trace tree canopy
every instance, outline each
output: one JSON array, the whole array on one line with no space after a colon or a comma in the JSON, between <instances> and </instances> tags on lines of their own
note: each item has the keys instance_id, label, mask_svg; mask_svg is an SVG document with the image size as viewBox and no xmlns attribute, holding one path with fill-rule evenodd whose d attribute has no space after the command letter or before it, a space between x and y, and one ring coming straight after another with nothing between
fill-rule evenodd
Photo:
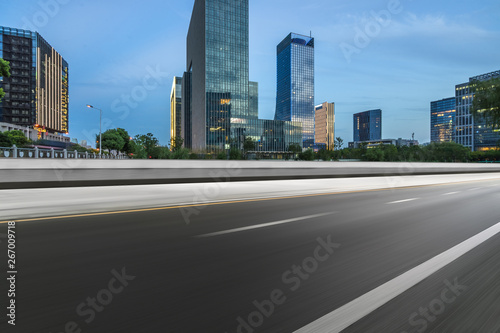
<instances>
[{"instance_id":1,"label":"tree canopy","mask_svg":"<svg viewBox=\"0 0 500 333\"><path fill-rule=\"evenodd\" d=\"M10 66L9 62L4 60L5 59L0 58L0 77L10 77ZM5 93L1 87L0 90L0 103L1 101L5 95Z\"/></svg>"},{"instance_id":2,"label":"tree canopy","mask_svg":"<svg viewBox=\"0 0 500 333\"><path fill-rule=\"evenodd\" d=\"M184 143L184 139L181 137L172 137L170 141L170 147L171 151L176 152L181 150Z\"/></svg>"},{"instance_id":3,"label":"tree canopy","mask_svg":"<svg viewBox=\"0 0 500 333\"><path fill-rule=\"evenodd\" d=\"M473 87L474 96L473 103L473 113L474 117L478 117L484 119L486 123L494 128L500 128L500 78L494 78L486 81L475 81Z\"/></svg>"},{"instance_id":4,"label":"tree canopy","mask_svg":"<svg viewBox=\"0 0 500 333\"><path fill-rule=\"evenodd\" d=\"M114 150L122 152L131 153L132 149L130 145L130 137L127 131L121 128L115 129L110 129L102 133L102 141L101 145L103 150ZM99 137L97 134L96 142L98 143Z\"/></svg>"},{"instance_id":5,"label":"tree canopy","mask_svg":"<svg viewBox=\"0 0 500 333\"><path fill-rule=\"evenodd\" d=\"M159 145L159 141L152 133L148 133L145 135L136 135L134 139L134 141L136 145L134 154L138 155L142 155L143 151L147 156L147 157L152 156L154 152L154 149Z\"/></svg>"},{"instance_id":6,"label":"tree canopy","mask_svg":"<svg viewBox=\"0 0 500 333\"><path fill-rule=\"evenodd\" d=\"M344 140L340 137L336 137L334 143L334 150L338 150L342 149L343 143L344 145Z\"/></svg>"},{"instance_id":7,"label":"tree canopy","mask_svg":"<svg viewBox=\"0 0 500 333\"><path fill-rule=\"evenodd\" d=\"M21 147L31 142L28 138L26 138L25 134L23 131L19 130L12 130L10 131L4 132L4 133L10 141L11 142L11 146L15 144L17 147Z\"/></svg>"},{"instance_id":8,"label":"tree canopy","mask_svg":"<svg viewBox=\"0 0 500 333\"><path fill-rule=\"evenodd\" d=\"M0 147L11 147L13 144L11 139L7 134L0 132Z\"/></svg>"}]
</instances>

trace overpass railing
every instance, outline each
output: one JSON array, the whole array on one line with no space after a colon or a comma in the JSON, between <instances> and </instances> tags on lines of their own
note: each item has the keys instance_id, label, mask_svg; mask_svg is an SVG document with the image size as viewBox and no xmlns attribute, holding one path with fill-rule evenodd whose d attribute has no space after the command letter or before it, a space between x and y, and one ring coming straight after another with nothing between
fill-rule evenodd
<instances>
[{"instance_id":1,"label":"overpass railing","mask_svg":"<svg viewBox=\"0 0 500 333\"><path fill-rule=\"evenodd\" d=\"M18 158L29 159L31 158L36 159L40 158L59 159L100 159L99 154L93 153L73 151L65 149L56 149L52 148L48 149L35 147L36 148L19 148L14 145L13 147L0 147L0 158ZM102 154L101 159L129 159L128 155L121 153L115 154Z\"/></svg>"}]
</instances>

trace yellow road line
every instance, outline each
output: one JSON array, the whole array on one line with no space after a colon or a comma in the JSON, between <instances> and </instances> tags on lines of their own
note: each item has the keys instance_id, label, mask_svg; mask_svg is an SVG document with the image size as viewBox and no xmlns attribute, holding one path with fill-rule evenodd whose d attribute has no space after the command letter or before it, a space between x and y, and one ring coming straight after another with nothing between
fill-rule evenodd
<instances>
[{"instance_id":1,"label":"yellow road line","mask_svg":"<svg viewBox=\"0 0 500 333\"><path fill-rule=\"evenodd\" d=\"M500 180L500 178L495 178L493 179L475 180L454 182L439 184L418 185L402 187L359 190L334 192L309 194L289 196L279 197L262 198L239 200L233 200L217 202L203 203L184 205L167 206L163 207L149 208L129 210L125 210L106 212L79 214L37 218L23 219L15 219L8 221L0 221L0 224L5 224L9 222L16 221L16 223L21 222L52 220L71 218L124 214L142 212L158 211L175 209L197 207L221 205L240 203L258 202L262 201L279 200L310 197L346 194L382 191L408 189L452 185L488 181Z\"/></svg>"}]
</instances>

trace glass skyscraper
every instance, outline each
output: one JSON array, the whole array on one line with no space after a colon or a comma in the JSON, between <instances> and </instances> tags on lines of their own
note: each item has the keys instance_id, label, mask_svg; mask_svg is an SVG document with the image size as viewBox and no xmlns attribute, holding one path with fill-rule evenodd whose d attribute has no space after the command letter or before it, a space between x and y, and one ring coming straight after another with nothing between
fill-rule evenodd
<instances>
[{"instance_id":1,"label":"glass skyscraper","mask_svg":"<svg viewBox=\"0 0 500 333\"><path fill-rule=\"evenodd\" d=\"M256 141L256 151L265 151L282 152L287 150L290 143L301 144L301 135L302 127L300 123L258 119L258 83L249 81L249 0L195 0L187 41L187 56L186 69L182 81L182 115L181 126L186 147L199 152L217 152L233 148L242 149L245 138L250 137Z\"/></svg>"},{"instance_id":2,"label":"glass skyscraper","mask_svg":"<svg viewBox=\"0 0 500 333\"><path fill-rule=\"evenodd\" d=\"M500 130L494 130L491 126L487 125L485 119L475 118L472 115L472 108L474 96L473 87L475 81L485 81L494 78L500 77L500 71L493 72L469 78L469 82L457 85L456 88L456 110L455 133L455 142L461 144L470 148L474 151L483 151L497 148L500 137Z\"/></svg>"},{"instance_id":3,"label":"glass skyscraper","mask_svg":"<svg viewBox=\"0 0 500 333\"><path fill-rule=\"evenodd\" d=\"M196 0L194 6L187 39L187 72L191 73L191 104L192 148L196 150L220 150L230 148L230 126L232 117L244 119L249 117L249 23L248 0Z\"/></svg>"},{"instance_id":4,"label":"glass skyscraper","mask_svg":"<svg viewBox=\"0 0 500 333\"><path fill-rule=\"evenodd\" d=\"M431 142L451 142L455 139L453 137L454 132L456 108L455 107L455 97L453 97L431 102Z\"/></svg>"},{"instance_id":5,"label":"glass skyscraper","mask_svg":"<svg viewBox=\"0 0 500 333\"><path fill-rule=\"evenodd\" d=\"M354 126L353 141L358 142L380 140L382 139L382 112L379 108L375 110L372 110L354 114L353 118Z\"/></svg>"},{"instance_id":6,"label":"glass skyscraper","mask_svg":"<svg viewBox=\"0 0 500 333\"><path fill-rule=\"evenodd\" d=\"M68 133L69 91L69 81L68 63L36 32L14 28L0 27L0 57L10 62L11 76L0 78L0 85L6 93L5 97L0 104L0 121L23 126L35 127L41 131L53 133Z\"/></svg>"},{"instance_id":7,"label":"glass skyscraper","mask_svg":"<svg viewBox=\"0 0 500 333\"><path fill-rule=\"evenodd\" d=\"M315 118L314 97L314 38L292 33L290 33L277 47L277 95L275 120L301 122L303 127L303 148L314 148L314 122Z\"/></svg>"}]
</instances>

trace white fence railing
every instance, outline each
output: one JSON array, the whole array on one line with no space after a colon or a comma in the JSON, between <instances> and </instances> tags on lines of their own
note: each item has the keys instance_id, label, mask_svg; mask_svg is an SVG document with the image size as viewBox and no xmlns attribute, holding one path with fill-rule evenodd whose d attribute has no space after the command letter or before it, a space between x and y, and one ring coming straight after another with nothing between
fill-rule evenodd
<instances>
[{"instance_id":1,"label":"white fence railing","mask_svg":"<svg viewBox=\"0 0 500 333\"><path fill-rule=\"evenodd\" d=\"M64 159L98 159L100 158L99 154L84 152L72 151L65 149L57 149L53 148L49 149L42 149L37 147L33 148L19 148L14 145L13 147L0 147L0 158L35 158L33 159L41 158ZM103 154L101 158L104 159L130 159L127 155L121 153L115 154Z\"/></svg>"}]
</instances>

